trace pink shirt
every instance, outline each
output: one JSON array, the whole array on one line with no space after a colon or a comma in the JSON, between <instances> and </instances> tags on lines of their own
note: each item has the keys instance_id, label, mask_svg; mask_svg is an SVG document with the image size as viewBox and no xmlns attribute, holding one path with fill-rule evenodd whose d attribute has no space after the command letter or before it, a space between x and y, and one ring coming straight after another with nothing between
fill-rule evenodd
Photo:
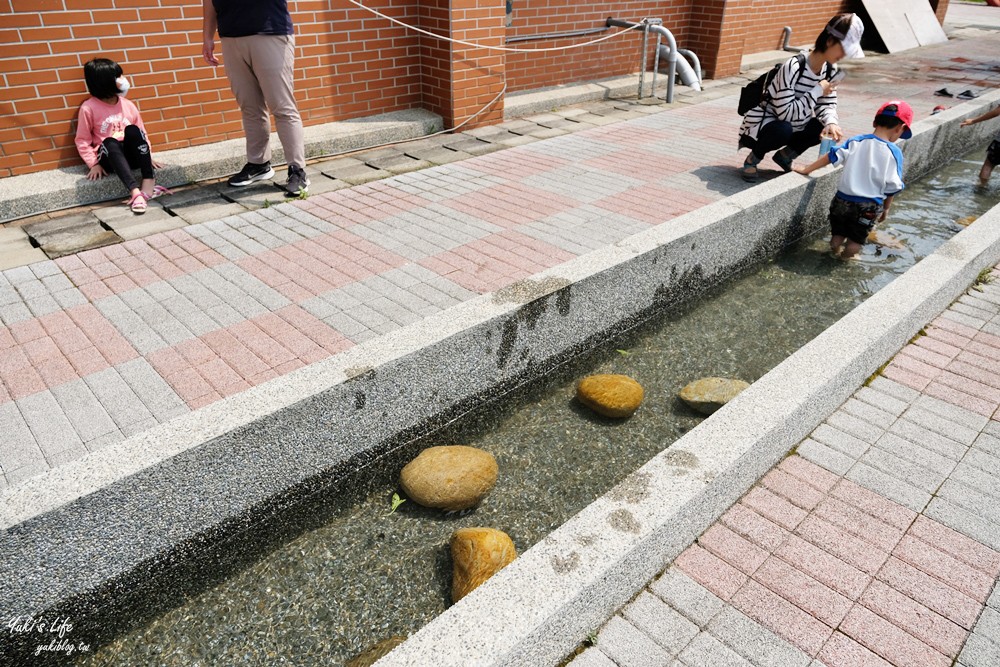
<instances>
[{"instance_id":1,"label":"pink shirt","mask_svg":"<svg viewBox=\"0 0 1000 667\"><path fill-rule=\"evenodd\" d=\"M129 125L137 125L145 136L146 132L137 107L129 100L118 96L116 104L109 104L95 97L90 97L80 106L75 142L80 155L89 168L99 163L98 149L106 138L113 138L119 141L123 141L125 128Z\"/></svg>"}]
</instances>

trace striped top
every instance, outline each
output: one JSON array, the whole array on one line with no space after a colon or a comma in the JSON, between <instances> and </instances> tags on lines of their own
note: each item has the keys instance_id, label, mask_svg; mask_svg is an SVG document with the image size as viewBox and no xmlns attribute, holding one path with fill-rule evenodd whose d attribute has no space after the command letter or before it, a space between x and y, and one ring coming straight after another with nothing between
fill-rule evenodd
<instances>
[{"instance_id":1,"label":"striped top","mask_svg":"<svg viewBox=\"0 0 1000 667\"><path fill-rule=\"evenodd\" d=\"M824 62L819 74L815 74L808 65L808 59L800 66L799 56L794 56L784 63L775 76L767 90L770 99L766 105L752 108L745 116L740 131L740 136L747 135L755 140L761 127L776 119L789 122L794 131L802 130L814 115L824 126L834 123L838 125L836 90L832 91L829 95L823 96L819 83L822 78L826 78L831 66Z\"/></svg>"}]
</instances>

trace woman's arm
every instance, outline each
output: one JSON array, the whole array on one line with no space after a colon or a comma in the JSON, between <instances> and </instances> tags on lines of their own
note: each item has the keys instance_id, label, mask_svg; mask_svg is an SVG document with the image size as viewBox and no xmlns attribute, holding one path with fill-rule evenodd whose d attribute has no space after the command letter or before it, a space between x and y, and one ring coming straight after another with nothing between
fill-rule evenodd
<instances>
[{"instance_id":1,"label":"woman's arm","mask_svg":"<svg viewBox=\"0 0 1000 667\"><path fill-rule=\"evenodd\" d=\"M768 89L769 99L767 109L779 120L794 123L804 121L812 117L817 100L826 93L830 84L824 80L802 95L796 97L796 86L808 65L797 56L788 60L780 69ZM827 83L826 88L821 84Z\"/></svg>"},{"instance_id":2,"label":"woman's arm","mask_svg":"<svg viewBox=\"0 0 1000 667\"><path fill-rule=\"evenodd\" d=\"M964 120L960 126L963 127L985 121L1000 116L1000 105L990 111L975 118Z\"/></svg>"}]
</instances>

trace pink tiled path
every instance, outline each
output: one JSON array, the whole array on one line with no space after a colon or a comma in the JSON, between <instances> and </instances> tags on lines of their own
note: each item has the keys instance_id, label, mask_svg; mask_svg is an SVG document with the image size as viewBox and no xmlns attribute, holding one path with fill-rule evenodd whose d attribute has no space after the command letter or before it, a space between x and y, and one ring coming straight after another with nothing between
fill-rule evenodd
<instances>
[{"instance_id":1,"label":"pink tiled path","mask_svg":"<svg viewBox=\"0 0 1000 667\"><path fill-rule=\"evenodd\" d=\"M729 95L381 181L188 227L0 273L0 430L7 438L0 452L0 490L150 427L333 355L484 293L490 292L745 189L737 174L735 97ZM928 48L911 55L860 62L842 86L841 121L849 133L866 131L875 104L887 95L907 97L921 116L942 100L932 96L942 76L952 85L984 85L994 77L987 61L995 42L985 37ZM998 358L978 347L992 343L984 334L971 334L958 323L936 324L925 345L901 357L887 373L902 382L985 415L1000 396L991 375ZM784 527L804 511L776 505L767 516ZM770 490L746 502L768 504ZM956 354L955 343L974 343Z\"/></svg>"}]
</instances>

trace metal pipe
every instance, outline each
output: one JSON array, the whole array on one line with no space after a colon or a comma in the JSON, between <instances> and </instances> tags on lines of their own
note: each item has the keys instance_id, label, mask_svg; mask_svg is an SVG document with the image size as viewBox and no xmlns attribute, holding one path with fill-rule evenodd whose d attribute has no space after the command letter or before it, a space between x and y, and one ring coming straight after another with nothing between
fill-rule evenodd
<instances>
[{"instance_id":1,"label":"metal pipe","mask_svg":"<svg viewBox=\"0 0 1000 667\"><path fill-rule=\"evenodd\" d=\"M804 50L799 48L789 46L792 29L790 26L785 26L783 29L783 37L782 50L795 53L799 53Z\"/></svg>"},{"instance_id":2,"label":"metal pipe","mask_svg":"<svg viewBox=\"0 0 1000 667\"><path fill-rule=\"evenodd\" d=\"M703 76L699 58L695 53L687 49L679 48L678 51L679 54L687 57L692 62L699 84L703 84Z\"/></svg>"},{"instance_id":3,"label":"metal pipe","mask_svg":"<svg viewBox=\"0 0 1000 667\"><path fill-rule=\"evenodd\" d=\"M572 31L558 32L530 35L511 37L506 39L505 43L511 43L524 42L537 40L563 38L587 36L606 32L610 29L606 26L597 28L584 29Z\"/></svg>"},{"instance_id":4,"label":"metal pipe","mask_svg":"<svg viewBox=\"0 0 1000 667\"><path fill-rule=\"evenodd\" d=\"M684 49L678 49L679 54L687 54L692 57L697 69L693 69L682 56L676 60L677 72L681 81L685 85L699 92L702 90L701 81L700 63L696 55L691 52ZM660 47L660 52L663 57L669 57L669 48L665 45Z\"/></svg>"},{"instance_id":5,"label":"metal pipe","mask_svg":"<svg viewBox=\"0 0 1000 667\"><path fill-rule=\"evenodd\" d=\"M640 58L640 75L637 99L642 99L643 97L646 65L646 60L648 48L648 37L650 27L648 23L644 22L643 25L644 26L643 35Z\"/></svg>"},{"instance_id":6,"label":"metal pipe","mask_svg":"<svg viewBox=\"0 0 1000 667\"><path fill-rule=\"evenodd\" d=\"M656 39L656 44L654 52L654 64L651 85L651 93L655 96L657 77L659 66L659 62L661 42L661 35L657 32Z\"/></svg>"},{"instance_id":7,"label":"metal pipe","mask_svg":"<svg viewBox=\"0 0 1000 667\"><path fill-rule=\"evenodd\" d=\"M649 29L665 37L670 51L668 55L668 70L667 91L665 100L668 104L673 102L674 86L674 80L676 75L678 54L676 41L672 33L661 25L651 25Z\"/></svg>"}]
</instances>

